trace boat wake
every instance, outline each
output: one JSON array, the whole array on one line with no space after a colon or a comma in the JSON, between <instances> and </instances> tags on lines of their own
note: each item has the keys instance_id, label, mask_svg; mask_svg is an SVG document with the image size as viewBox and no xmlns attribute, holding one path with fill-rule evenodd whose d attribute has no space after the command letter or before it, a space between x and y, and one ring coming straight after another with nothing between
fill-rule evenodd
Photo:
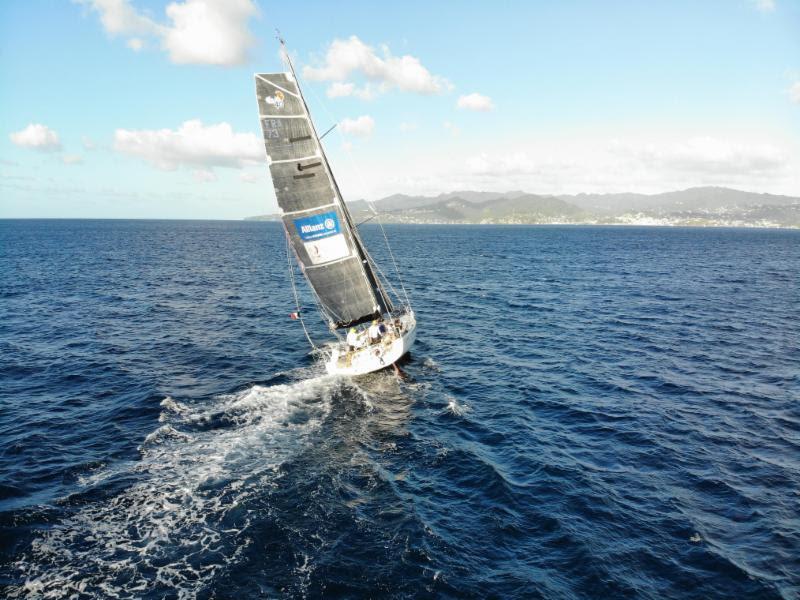
<instances>
[{"instance_id":1,"label":"boat wake","mask_svg":"<svg viewBox=\"0 0 800 600\"><path fill-rule=\"evenodd\" d=\"M196 596L214 577L234 563L248 545L247 530L252 517L247 502L272 483L279 466L299 452L329 414L332 396L342 383L334 377L319 377L285 385L255 386L238 393L214 398L210 405L192 406L168 397L162 401L161 425L146 437L140 448L140 460L92 474L81 481L84 490L64 500L69 516L34 540L29 550L13 565L25 583L9 590L9 597L61 598L79 594L116 598L162 593L179 598Z\"/></svg>"}]
</instances>

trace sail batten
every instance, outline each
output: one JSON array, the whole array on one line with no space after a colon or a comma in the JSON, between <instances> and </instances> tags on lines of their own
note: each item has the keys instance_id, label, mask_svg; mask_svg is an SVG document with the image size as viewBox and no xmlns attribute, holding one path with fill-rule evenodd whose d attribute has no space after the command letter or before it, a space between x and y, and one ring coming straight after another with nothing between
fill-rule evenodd
<instances>
[{"instance_id":1,"label":"sail batten","mask_svg":"<svg viewBox=\"0 0 800 600\"><path fill-rule=\"evenodd\" d=\"M296 81L291 73L256 74L255 79L260 119L271 174L278 204L283 212L283 224L302 270L317 296L321 308L334 328L344 327L366 321L392 309L365 257L365 253L331 173Z\"/></svg>"}]
</instances>

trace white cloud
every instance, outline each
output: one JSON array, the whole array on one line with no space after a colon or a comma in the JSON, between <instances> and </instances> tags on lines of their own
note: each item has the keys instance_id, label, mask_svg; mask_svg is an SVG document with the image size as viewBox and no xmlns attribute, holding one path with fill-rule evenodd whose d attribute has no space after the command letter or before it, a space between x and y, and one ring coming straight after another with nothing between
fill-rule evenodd
<instances>
[{"instance_id":1,"label":"white cloud","mask_svg":"<svg viewBox=\"0 0 800 600\"><path fill-rule=\"evenodd\" d=\"M353 90L352 95L363 100L370 101L377 97L381 92L378 85L376 86L370 83L366 83L364 86L358 87Z\"/></svg>"},{"instance_id":2,"label":"white cloud","mask_svg":"<svg viewBox=\"0 0 800 600\"><path fill-rule=\"evenodd\" d=\"M326 95L331 98L344 97L352 95L355 88L355 84L351 83L335 82L326 90Z\"/></svg>"},{"instance_id":3,"label":"white cloud","mask_svg":"<svg viewBox=\"0 0 800 600\"><path fill-rule=\"evenodd\" d=\"M726 174L761 173L775 171L786 165L786 158L782 151L773 145L761 143L755 144L736 143L708 136L690 138L684 141L665 145L628 146L615 141L610 145L609 150L622 156L636 158L646 165L674 171L707 174Z\"/></svg>"},{"instance_id":4,"label":"white cloud","mask_svg":"<svg viewBox=\"0 0 800 600\"><path fill-rule=\"evenodd\" d=\"M468 95L463 95L458 98L456 105L458 109L462 109L475 111L486 112L490 111L494 109L494 105L490 97L476 93L472 93Z\"/></svg>"},{"instance_id":5,"label":"white cloud","mask_svg":"<svg viewBox=\"0 0 800 600\"><path fill-rule=\"evenodd\" d=\"M245 172L240 173L240 181L247 183L255 183L261 180L261 174L253 172Z\"/></svg>"},{"instance_id":6,"label":"white cloud","mask_svg":"<svg viewBox=\"0 0 800 600\"><path fill-rule=\"evenodd\" d=\"M67 165L75 165L83 163L83 158L78 155L64 154L62 157L62 162Z\"/></svg>"},{"instance_id":7,"label":"white cloud","mask_svg":"<svg viewBox=\"0 0 800 600\"><path fill-rule=\"evenodd\" d=\"M377 198L395 193L434 194L461 189L492 191L522 190L539 194L608 193L626 192L657 193L699 186L723 186L748 190L800 196L800 145L790 137L708 130L705 135L691 129L683 131L656 130L636 133L610 143L607 130L571 135L542 134L533 138L520 134L516 139L484 140L479 150L458 137L442 136L427 153L397 148L396 161L404 165L400 173L390 173L380 156L365 152L359 158L361 175L342 166L336 172L344 193L358 197Z\"/></svg>"},{"instance_id":8,"label":"white cloud","mask_svg":"<svg viewBox=\"0 0 800 600\"><path fill-rule=\"evenodd\" d=\"M99 14L102 26L110 35L153 35L158 34L161 27L150 18L139 13L130 4L128 0L72 0L76 3L89 6Z\"/></svg>"},{"instance_id":9,"label":"white cloud","mask_svg":"<svg viewBox=\"0 0 800 600\"><path fill-rule=\"evenodd\" d=\"M776 7L775 0L752 0L752 3L756 9L760 12L774 12Z\"/></svg>"},{"instance_id":10,"label":"white cloud","mask_svg":"<svg viewBox=\"0 0 800 600\"><path fill-rule=\"evenodd\" d=\"M366 137L372 134L375 124L373 118L367 115L362 115L355 119L345 118L339 124L339 128L343 133L361 137Z\"/></svg>"},{"instance_id":11,"label":"white cloud","mask_svg":"<svg viewBox=\"0 0 800 600\"><path fill-rule=\"evenodd\" d=\"M127 40L126 44L128 47L138 53L144 47L144 43L142 39L134 37Z\"/></svg>"},{"instance_id":12,"label":"white cloud","mask_svg":"<svg viewBox=\"0 0 800 600\"><path fill-rule=\"evenodd\" d=\"M259 13L252 0L188 0L172 2L165 9L168 24L160 23L134 9L129 0L72 0L77 3L86 5L99 14L102 26L109 34L126 37L128 46L136 52L144 47L143 37L155 38L168 53L171 61L178 64L204 64L230 66L245 63L255 39L248 28L249 20Z\"/></svg>"},{"instance_id":13,"label":"white cloud","mask_svg":"<svg viewBox=\"0 0 800 600\"><path fill-rule=\"evenodd\" d=\"M373 100L378 94L376 87L369 83L362 86L358 87L352 82L334 82L326 89L326 95L331 98L354 96L363 100Z\"/></svg>"},{"instance_id":14,"label":"white cloud","mask_svg":"<svg viewBox=\"0 0 800 600\"><path fill-rule=\"evenodd\" d=\"M62 148L57 132L44 125L31 123L23 130L17 132L11 133L9 137L14 144L44 152L56 152L61 150Z\"/></svg>"},{"instance_id":15,"label":"white cloud","mask_svg":"<svg viewBox=\"0 0 800 600\"><path fill-rule=\"evenodd\" d=\"M443 121L443 127L454 137L459 135L461 130L458 126L449 121Z\"/></svg>"},{"instance_id":16,"label":"white cloud","mask_svg":"<svg viewBox=\"0 0 800 600\"><path fill-rule=\"evenodd\" d=\"M415 131L419 126L414 122L401 122L399 126L400 131L404 133Z\"/></svg>"},{"instance_id":17,"label":"white cloud","mask_svg":"<svg viewBox=\"0 0 800 600\"><path fill-rule=\"evenodd\" d=\"M198 169L193 171L193 176L196 181L204 183L213 182L217 180L217 178L213 171L206 169Z\"/></svg>"},{"instance_id":18,"label":"white cloud","mask_svg":"<svg viewBox=\"0 0 800 600\"><path fill-rule=\"evenodd\" d=\"M95 143L90 137L86 136L82 136L81 140L83 148L90 151L96 149L96 145Z\"/></svg>"},{"instance_id":19,"label":"white cloud","mask_svg":"<svg viewBox=\"0 0 800 600\"><path fill-rule=\"evenodd\" d=\"M117 152L141 158L160 169L173 170L181 166L191 166L206 170L215 167L240 168L247 165L266 160L263 144L254 133L236 133L228 123L223 122L218 124L205 126L200 120L185 121L177 130L164 129L156 130L134 130L116 129L114 136L114 148Z\"/></svg>"},{"instance_id":20,"label":"white cloud","mask_svg":"<svg viewBox=\"0 0 800 600\"><path fill-rule=\"evenodd\" d=\"M485 153L468 158L466 162L467 170L473 174L482 175L490 175L503 176L523 174L535 174L542 169L526 152L518 151L507 155L497 156L491 156Z\"/></svg>"},{"instance_id":21,"label":"white cloud","mask_svg":"<svg viewBox=\"0 0 800 600\"><path fill-rule=\"evenodd\" d=\"M378 55L373 48L367 45L355 35L345 40L337 39L332 42L327 50L324 64L319 67L306 66L303 71L306 78L317 81L329 81L346 84L335 89L339 96L352 94L362 97L372 97L376 92L368 87L357 88L346 83L351 76L358 75L370 81L378 84L378 93L394 89L422 94L433 94L440 93L452 87L446 79L433 74L421 64L418 58L408 55L397 57L392 55L387 46L382 46L382 56ZM331 93L334 89L335 85L329 89L329 96L334 97Z\"/></svg>"},{"instance_id":22,"label":"white cloud","mask_svg":"<svg viewBox=\"0 0 800 600\"><path fill-rule=\"evenodd\" d=\"M789 94L791 101L795 103L800 104L800 81L797 81L791 85L789 89Z\"/></svg>"},{"instance_id":23,"label":"white cloud","mask_svg":"<svg viewBox=\"0 0 800 600\"><path fill-rule=\"evenodd\" d=\"M169 50L171 61L181 64L197 64L234 65L246 62L248 53L254 42L254 38L247 28L248 20L257 14L257 9L251 0L187 0L183 3L173 2L166 9L167 16L173 21L173 26L168 28L163 39L163 45Z\"/></svg>"},{"instance_id":24,"label":"white cloud","mask_svg":"<svg viewBox=\"0 0 800 600\"><path fill-rule=\"evenodd\" d=\"M440 192L450 189L504 190L521 189L535 193L621 192L656 193L703 185L716 185L760 191L791 192L800 182L794 174L798 161L787 148L760 141L730 141L711 136L683 138L656 138L651 142L640 140L633 141L577 139L556 139L491 148L477 155L461 155L454 153L447 164L432 165L431 181L426 182L425 174L414 173L418 182ZM408 172L414 172L414 165L407 165ZM434 175L440 178L437 185Z\"/></svg>"}]
</instances>

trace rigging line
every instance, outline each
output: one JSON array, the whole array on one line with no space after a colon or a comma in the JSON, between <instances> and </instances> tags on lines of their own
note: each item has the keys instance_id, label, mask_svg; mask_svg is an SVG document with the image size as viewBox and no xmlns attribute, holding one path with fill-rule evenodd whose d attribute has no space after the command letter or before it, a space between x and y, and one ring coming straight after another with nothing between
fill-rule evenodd
<instances>
[{"instance_id":1,"label":"rigging line","mask_svg":"<svg viewBox=\"0 0 800 600\"><path fill-rule=\"evenodd\" d=\"M312 347L312 352L319 353L323 351L314 343L309 334L304 322L295 280L294 266L291 260L290 249L291 243L289 233L284 222L282 222L286 238L287 248L287 260L289 268L291 282L299 319L307 339ZM280 43L281 52L280 57L285 70L290 70L295 80L298 91L298 94L305 107L305 103L285 43L280 32L276 27L276 37ZM325 309L313 286L309 286L320 316L326 327L330 330L330 324L332 320ZM341 344L343 340L342 336L334 328L332 331ZM313 125L306 107L306 115L313 130ZM321 154L322 152L324 158L324 151L319 143ZM299 263L299 258L295 257Z\"/></svg>"},{"instance_id":2,"label":"rigging line","mask_svg":"<svg viewBox=\"0 0 800 600\"><path fill-rule=\"evenodd\" d=\"M381 230L386 247L402 290L406 305L410 307L410 302L400 270L390 244L378 211L370 200L364 200L377 219L377 223ZM366 185L362 174L347 145L341 130L337 128L340 140L350 163L351 167L355 173L360 185L362 197L366 197ZM330 119L336 121L335 118L328 109L326 104L321 100L312 87L306 85L306 89L310 91L314 98L326 113ZM385 274L382 273L384 277L388 281ZM395 294L399 298L400 294Z\"/></svg>"},{"instance_id":3,"label":"rigging line","mask_svg":"<svg viewBox=\"0 0 800 600\"><path fill-rule=\"evenodd\" d=\"M403 279L390 245L383 224L378 216L378 224L385 240L386 245L401 287L407 306L410 307L410 301L404 283Z\"/></svg>"},{"instance_id":4,"label":"rigging line","mask_svg":"<svg viewBox=\"0 0 800 600\"><path fill-rule=\"evenodd\" d=\"M333 186L336 196L341 204L339 208L349 229L349 234L358 254L363 259L370 256L360 237L358 229L354 227L351 216L342 195L337 181L335 177L317 132L300 85L300 79L295 70L292 62L288 54L286 54L287 62L298 91L307 122L320 150L327 174ZM372 290L373 298L379 306L381 302L388 311L392 305L391 300L383 288L382 284L373 272L362 267L361 271L367 284ZM284 39L278 33L282 48L286 51Z\"/></svg>"},{"instance_id":5,"label":"rigging line","mask_svg":"<svg viewBox=\"0 0 800 600\"><path fill-rule=\"evenodd\" d=\"M402 290L406 305L410 307L410 302L399 267L396 260L380 217L380 213L371 201L365 200L373 213L373 216L363 222L366 222L375 218L383 236L388 253ZM363 188L363 179L355 162L350 154L351 161ZM384 277L388 281L386 275L381 272ZM395 291L396 297L401 297ZM349 156L349 150L346 151Z\"/></svg>"},{"instance_id":6,"label":"rigging line","mask_svg":"<svg viewBox=\"0 0 800 600\"><path fill-rule=\"evenodd\" d=\"M286 241L286 248L287 260L289 271L292 289L295 300L297 310L297 314L303 328L306 337L315 352L318 348L311 338L305 325L302 314L302 310L295 282L294 269L291 259L290 250L290 241L288 232L284 226Z\"/></svg>"},{"instance_id":7,"label":"rigging line","mask_svg":"<svg viewBox=\"0 0 800 600\"><path fill-rule=\"evenodd\" d=\"M289 272L291 284L297 310L298 319L301 323L305 335L312 348L312 352L319 352L319 349L310 336L305 324L295 279L294 268L292 261L290 249L291 243L288 231L284 223L282 222L284 230L286 242L286 246L287 264ZM276 28L276 36L281 43L281 48L280 57L283 64L284 68L288 68L288 55L281 36L280 31Z\"/></svg>"},{"instance_id":8,"label":"rigging line","mask_svg":"<svg viewBox=\"0 0 800 600\"><path fill-rule=\"evenodd\" d=\"M288 68L288 51L285 46L285 42L278 28L275 28L276 38L279 42L281 48L280 57L285 70L289 69Z\"/></svg>"},{"instance_id":9,"label":"rigging line","mask_svg":"<svg viewBox=\"0 0 800 600\"><path fill-rule=\"evenodd\" d=\"M356 223L356 227L359 227L364 224L376 218L377 216L377 214L373 214L375 215L371 216L357 224Z\"/></svg>"},{"instance_id":10,"label":"rigging line","mask_svg":"<svg viewBox=\"0 0 800 600\"><path fill-rule=\"evenodd\" d=\"M318 312L324 325L332 331L335 337L341 342L343 339L336 329L331 330L330 324L335 319L332 319L323 305L313 286L309 285ZM289 256L290 237L284 223L284 229L287 241L287 259L289 263L290 273L293 289L298 307L298 314L305 332L306 328L301 315L299 304L299 297L296 288L293 264ZM309 338L315 351L319 351L319 347L314 344ZM306 331L306 338L310 337ZM300 262L298 257L297 261ZM295 257L297 258L296 252Z\"/></svg>"},{"instance_id":11,"label":"rigging line","mask_svg":"<svg viewBox=\"0 0 800 600\"><path fill-rule=\"evenodd\" d=\"M386 281L389 287L390 291L394 294L396 298L400 299L400 296L386 275L381 269L377 262L371 259L370 260L372 265L380 274Z\"/></svg>"},{"instance_id":12,"label":"rigging line","mask_svg":"<svg viewBox=\"0 0 800 600\"><path fill-rule=\"evenodd\" d=\"M335 128L338 126L338 123L334 123L334 125L332 126L322 134L319 138L320 141L329 133Z\"/></svg>"}]
</instances>

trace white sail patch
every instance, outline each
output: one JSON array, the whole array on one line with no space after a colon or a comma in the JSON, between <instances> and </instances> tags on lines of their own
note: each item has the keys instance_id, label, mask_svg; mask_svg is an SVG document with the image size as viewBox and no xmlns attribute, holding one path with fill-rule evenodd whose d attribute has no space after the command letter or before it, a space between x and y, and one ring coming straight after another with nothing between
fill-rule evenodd
<instances>
[{"instance_id":1,"label":"white sail patch","mask_svg":"<svg viewBox=\"0 0 800 600\"><path fill-rule=\"evenodd\" d=\"M319 265L346 258L351 255L351 250L341 228L338 213L335 210L308 216L293 221L297 232L303 243L312 265Z\"/></svg>"},{"instance_id":2,"label":"white sail patch","mask_svg":"<svg viewBox=\"0 0 800 600\"><path fill-rule=\"evenodd\" d=\"M391 312L391 304L373 271L332 175L297 82L286 73L256 74L256 90L266 151L270 161L269 168L278 204L283 212L282 219L297 259L319 301L319 307L328 321L338 328L371 317L377 312ZM283 93L283 107L279 108L276 90Z\"/></svg>"},{"instance_id":3,"label":"white sail patch","mask_svg":"<svg viewBox=\"0 0 800 600\"><path fill-rule=\"evenodd\" d=\"M332 236L326 237L312 241L304 242L304 246L313 265L321 264L349 257L351 253L344 235L340 233Z\"/></svg>"}]
</instances>

